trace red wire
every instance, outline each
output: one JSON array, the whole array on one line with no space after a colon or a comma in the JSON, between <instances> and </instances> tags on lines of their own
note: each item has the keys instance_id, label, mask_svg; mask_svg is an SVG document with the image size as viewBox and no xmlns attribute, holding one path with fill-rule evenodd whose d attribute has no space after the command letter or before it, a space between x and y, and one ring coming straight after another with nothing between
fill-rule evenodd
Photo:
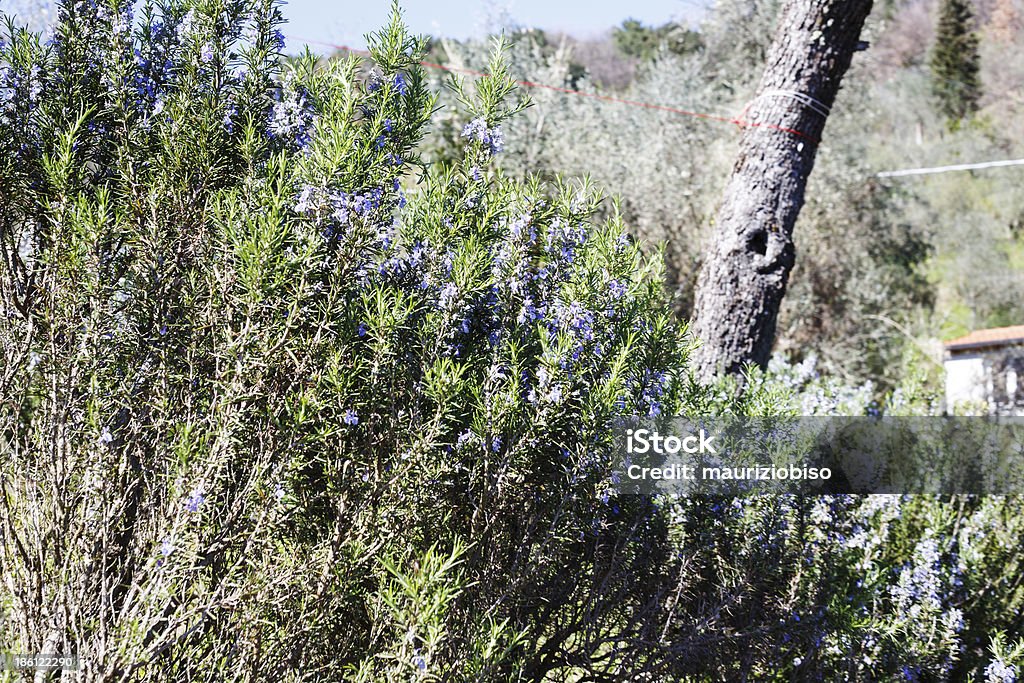
<instances>
[{"instance_id":1,"label":"red wire","mask_svg":"<svg viewBox=\"0 0 1024 683\"><path fill-rule=\"evenodd\" d=\"M631 100L605 95L575 90L568 88L524 80L514 80L516 84L527 88L546 89L566 94L673 113L680 115L752 128L766 128L781 131L817 143L816 139L797 130L773 124L749 122L743 119L750 104L746 106L739 117L730 117L687 110L660 104ZM491 75L487 73L468 69L421 61L420 66L448 72L460 73L485 78ZM306 43L320 45L356 54L369 55L369 51L351 48L347 46L306 39L294 36L287 37Z\"/></svg>"}]
</instances>

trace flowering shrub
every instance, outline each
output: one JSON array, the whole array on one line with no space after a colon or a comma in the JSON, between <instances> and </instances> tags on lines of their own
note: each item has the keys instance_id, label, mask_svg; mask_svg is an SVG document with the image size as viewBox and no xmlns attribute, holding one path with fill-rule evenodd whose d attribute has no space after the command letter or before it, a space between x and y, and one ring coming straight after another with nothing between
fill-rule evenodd
<instances>
[{"instance_id":1,"label":"flowering shrub","mask_svg":"<svg viewBox=\"0 0 1024 683\"><path fill-rule=\"evenodd\" d=\"M644 260L616 222L590 223L598 198L588 184L518 184L503 177L490 162L502 150L501 125L518 108L500 62L471 96L462 163L413 178L419 142L434 105L416 61L422 49L396 22L376 38L373 63L339 62L320 70L309 57L282 68L279 15L273 2L171 2L145 7L139 20L125 2L66 2L48 45L22 30L9 31L2 55L5 95L0 140L11 152L2 171L3 319L4 548L33 548L32 556L4 553L3 605L15 615L14 650L74 649L85 657L85 677L175 678L199 669L214 677L245 669L258 678L280 678L299 663L318 677L388 680L426 670L490 677L525 666L596 574L621 587L595 607L596 624L617 622L645 592L636 577L657 572L657 539L635 540L654 521L643 502L595 503L614 415L681 410L686 340L664 310L657 262ZM38 566L35 552L67 559ZM592 568L567 576L564 566Z\"/></svg>"},{"instance_id":2,"label":"flowering shrub","mask_svg":"<svg viewBox=\"0 0 1024 683\"><path fill-rule=\"evenodd\" d=\"M436 101L417 63L423 48L396 20L373 39L372 61L281 60L280 12L271 0L169 0L142 6L100 0L62 3L51 42L11 27L0 50L3 87L0 116L0 298L0 542L2 645L5 652L74 652L83 658L80 680L677 680L682 677L883 678L900 675L1013 677L1020 663L1019 502L774 497L661 501L607 494L611 423L622 415L789 411L792 387L754 382L744 394L692 384L685 369L689 340L668 314L659 261L643 257L617 218L594 220L600 198L588 182L516 181L499 170L505 124L521 107L500 57L474 88L455 84L468 114L458 127L459 155L452 163L426 167L419 156Z\"/></svg>"}]
</instances>

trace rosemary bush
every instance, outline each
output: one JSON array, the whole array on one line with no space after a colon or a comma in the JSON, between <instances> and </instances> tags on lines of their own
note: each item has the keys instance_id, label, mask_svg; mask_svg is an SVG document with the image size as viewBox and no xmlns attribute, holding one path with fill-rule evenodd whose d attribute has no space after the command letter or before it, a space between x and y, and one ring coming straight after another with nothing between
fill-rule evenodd
<instances>
[{"instance_id":1,"label":"rosemary bush","mask_svg":"<svg viewBox=\"0 0 1024 683\"><path fill-rule=\"evenodd\" d=\"M500 124L520 107L500 61L466 98L465 153L459 165L424 171L415 150L435 105L417 62L423 49L396 20L375 38L372 65L353 60L318 68L311 56L283 64L279 12L273 2L149 3L137 19L123 2L65 2L51 42L9 25L3 53L2 296L4 606L10 614L10 651L74 650L84 657L86 678L165 680L200 670L210 677L393 679L422 669L488 677L523 666L525 638L538 650L555 620L576 609L596 570L610 583L608 593L589 603L600 623L619 623L646 594L643 575L657 576L658 535L633 543L659 524L645 504L594 505L614 415L681 410L686 339L664 310L658 263L644 259L616 222L590 223L598 197L586 183L550 187L507 180L490 163L502 146Z\"/></svg>"},{"instance_id":2,"label":"rosemary bush","mask_svg":"<svg viewBox=\"0 0 1024 683\"><path fill-rule=\"evenodd\" d=\"M620 415L796 412L808 373L792 369L752 382L746 393L692 383L685 364L691 341L669 313L660 261L642 256L611 205L607 221L594 218L601 197L588 182L516 180L497 167L506 120L522 109L498 50L485 80L453 86L467 115L456 129L460 153L451 162L425 166L419 156L437 100L418 64L424 48L396 18L372 40L372 60L283 60L280 12L273 0L168 0L146 3L64 1L48 41L8 23L0 55L0 347L0 651L79 654L78 680L469 681L794 679L980 676L1009 681L1021 657L1018 502L779 497L661 501L609 495L610 427ZM854 403L859 392L839 389L829 410Z\"/></svg>"}]
</instances>

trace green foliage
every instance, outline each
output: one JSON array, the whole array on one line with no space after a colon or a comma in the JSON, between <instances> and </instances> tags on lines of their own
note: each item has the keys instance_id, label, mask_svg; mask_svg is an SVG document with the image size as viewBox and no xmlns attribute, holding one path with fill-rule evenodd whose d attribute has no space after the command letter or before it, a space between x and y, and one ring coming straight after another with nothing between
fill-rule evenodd
<instances>
[{"instance_id":1,"label":"green foliage","mask_svg":"<svg viewBox=\"0 0 1024 683\"><path fill-rule=\"evenodd\" d=\"M981 91L979 68L978 38L973 29L973 15L968 0L941 0L936 36L930 63L933 81L933 91L942 114L954 124L974 113L977 109Z\"/></svg>"},{"instance_id":2,"label":"green foliage","mask_svg":"<svg viewBox=\"0 0 1024 683\"><path fill-rule=\"evenodd\" d=\"M623 54L646 61L654 58L663 49L671 54L684 55L697 51L702 47L700 34L676 23L670 22L658 27L649 27L634 19L627 19L612 32L614 43Z\"/></svg>"}]
</instances>

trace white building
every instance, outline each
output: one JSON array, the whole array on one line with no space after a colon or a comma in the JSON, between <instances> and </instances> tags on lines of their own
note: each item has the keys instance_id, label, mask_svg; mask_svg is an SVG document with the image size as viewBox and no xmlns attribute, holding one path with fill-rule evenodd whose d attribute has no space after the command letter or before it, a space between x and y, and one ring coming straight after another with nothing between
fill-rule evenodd
<instances>
[{"instance_id":1,"label":"white building","mask_svg":"<svg viewBox=\"0 0 1024 683\"><path fill-rule=\"evenodd\" d=\"M1024 325L1007 327L979 330L945 343L946 409L949 413L986 411L992 415L1024 416L1024 387L1019 386L1024 377Z\"/></svg>"}]
</instances>

